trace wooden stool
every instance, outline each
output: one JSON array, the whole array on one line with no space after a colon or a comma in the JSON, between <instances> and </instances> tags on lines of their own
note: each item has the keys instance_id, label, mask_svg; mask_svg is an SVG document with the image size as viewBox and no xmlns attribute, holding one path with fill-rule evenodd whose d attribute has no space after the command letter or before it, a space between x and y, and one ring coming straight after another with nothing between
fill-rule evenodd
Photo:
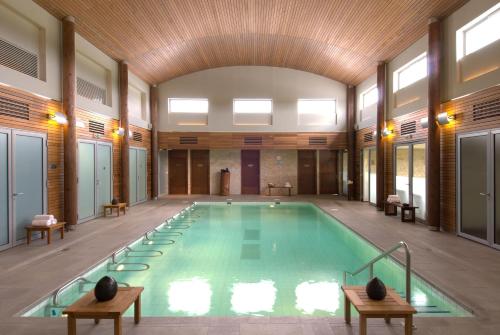
<instances>
[{"instance_id":1,"label":"wooden stool","mask_svg":"<svg viewBox=\"0 0 500 335\"><path fill-rule=\"evenodd\" d=\"M104 302L98 302L95 298L93 290L89 292L62 312L67 315L68 335L76 335L76 319L94 319L95 324L99 323L100 319L114 319L114 335L122 335L122 314L134 303L134 321L136 325L140 322L141 314L140 297L144 287L119 287L116 296L111 300Z\"/></svg>"},{"instance_id":2,"label":"wooden stool","mask_svg":"<svg viewBox=\"0 0 500 335\"><path fill-rule=\"evenodd\" d=\"M41 238L43 239L45 238L45 234L47 231L47 244L51 244L51 236L53 231L55 230L59 230L61 239L65 238L64 237L64 229L66 222L58 222L58 223L47 226L36 226L30 225L25 227L27 234L27 244L29 245L31 241L32 232L37 231L41 232Z\"/></svg>"},{"instance_id":3,"label":"wooden stool","mask_svg":"<svg viewBox=\"0 0 500 335\"><path fill-rule=\"evenodd\" d=\"M120 210L124 210L123 211L124 216L126 213L126 203L119 203L115 205L111 204L107 204L103 206L104 208L104 215L106 218L107 214L107 210L110 209L110 214L114 213L113 212L113 209L117 209L117 216L120 216Z\"/></svg>"},{"instance_id":4,"label":"wooden stool","mask_svg":"<svg viewBox=\"0 0 500 335\"><path fill-rule=\"evenodd\" d=\"M413 315L417 312L412 306L405 301L391 288L387 288L387 296L382 300L378 301L368 298L365 286L342 286L345 298L345 322L349 324L351 323L351 303L359 313L360 335L367 335L367 318L384 318L386 323L390 323L390 318L405 318L405 335L412 335L412 325Z\"/></svg>"}]
</instances>

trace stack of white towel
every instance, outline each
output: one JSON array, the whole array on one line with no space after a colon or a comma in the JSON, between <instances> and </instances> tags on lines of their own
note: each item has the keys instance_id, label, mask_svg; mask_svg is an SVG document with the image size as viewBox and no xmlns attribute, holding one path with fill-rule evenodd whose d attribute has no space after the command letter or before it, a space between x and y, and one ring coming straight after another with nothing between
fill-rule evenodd
<instances>
[{"instance_id":1,"label":"stack of white towel","mask_svg":"<svg viewBox=\"0 0 500 335\"><path fill-rule=\"evenodd\" d=\"M55 219L53 215L35 215L32 221L32 225L35 226L48 226L57 223L57 219Z\"/></svg>"},{"instance_id":2,"label":"stack of white towel","mask_svg":"<svg viewBox=\"0 0 500 335\"><path fill-rule=\"evenodd\" d=\"M397 195L389 195L387 199L387 202L390 203L400 203L401 201L399 196Z\"/></svg>"}]
</instances>

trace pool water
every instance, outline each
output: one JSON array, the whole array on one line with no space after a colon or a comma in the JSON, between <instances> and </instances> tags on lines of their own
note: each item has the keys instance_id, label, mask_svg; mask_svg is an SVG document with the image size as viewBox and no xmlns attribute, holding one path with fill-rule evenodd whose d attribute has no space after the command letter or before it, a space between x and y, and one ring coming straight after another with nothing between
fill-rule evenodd
<instances>
[{"instance_id":1,"label":"pool water","mask_svg":"<svg viewBox=\"0 0 500 335\"><path fill-rule=\"evenodd\" d=\"M196 203L149 234L131 243L130 249L117 254L114 260L108 259L83 275L86 280L79 280L62 292L54 302L52 294L27 312L23 316L59 317L64 308L92 289L98 279L105 275L113 276L122 285L145 287L142 297L142 315L150 316L343 316L342 276L345 270L352 272L380 253L378 249L314 205L307 203L232 203ZM469 316L468 312L415 275L412 275L412 304L419 311L418 316ZM374 274L383 280L387 286L395 288L404 297L405 280L403 266L390 259L385 259L375 264ZM366 271L348 280L348 284L365 285L369 278Z\"/></svg>"}]
</instances>

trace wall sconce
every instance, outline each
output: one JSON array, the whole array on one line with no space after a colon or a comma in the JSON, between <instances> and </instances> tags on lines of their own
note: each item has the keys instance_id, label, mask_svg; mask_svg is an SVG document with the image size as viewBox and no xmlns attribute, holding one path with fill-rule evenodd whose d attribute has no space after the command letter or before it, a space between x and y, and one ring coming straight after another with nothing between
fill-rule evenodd
<instances>
[{"instance_id":1,"label":"wall sconce","mask_svg":"<svg viewBox=\"0 0 500 335\"><path fill-rule=\"evenodd\" d=\"M425 117L421 119L420 122L422 128L428 128L428 119L429 118Z\"/></svg>"},{"instance_id":2,"label":"wall sconce","mask_svg":"<svg viewBox=\"0 0 500 335\"><path fill-rule=\"evenodd\" d=\"M438 114L436 118L437 122L441 125L443 125L447 124L452 120L454 119L454 116L448 115L447 112L443 112L439 114Z\"/></svg>"},{"instance_id":3,"label":"wall sconce","mask_svg":"<svg viewBox=\"0 0 500 335\"><path fill-rule=\"evenodd\" d=\"M374 130L372 135L374 136L372 137L376 137L377 136L377 132L378 131Z\"/></svg>"},{"instance_id":4,"label":"wall sconce","mask_svg":"<svg viewBox=\"0 0 500 335\"><path fill-rule=\"evenodd\" d=\"M54 121L61 125L69 123L68 122L65 114L58 112L53 113L55 114L48 114L47 116L49 119Z\"/></svg>"},{"instance_id":5,"label":"wall sconce","mask_svg":"<svg viewBox=\"0 0 500 335\"><path fill-rule=\"evenodd\" d=\"M133 132L130 130L129 129L128 136L129 138L133 138Z\"/></svg>"},{"instance_id":6,"label":"wall sconce","mask_svg":"<svg viewBox=\"0 0 500 335\"><path fill-rule=\"evenodd\" d=\"M121 137L124 136L125 132L125 129L120 127L116 129L114 129L113 133Z\"/></svg>"},{"instance_id":7,"label":"wall sconce","mask_svg":"<svg viewBox=\"0 0 500 335\"><path fill-rule=\"evenodd\" d=\"M76 127L81 128L85 128L85 124L82 120L78 119L76 121Z\"/></svg>"},{"instance_id":8,"label":"wall sconce","mask_svg":"<svg viewBox=\"0 0 500 335\"><path fill-rule=\"evenodd\" d=\"M388 129L387 127L383 129L382 133L383 137L386 137L392 134L393 134L394 131L392 129Z\"/></svg>"}]
</instances>

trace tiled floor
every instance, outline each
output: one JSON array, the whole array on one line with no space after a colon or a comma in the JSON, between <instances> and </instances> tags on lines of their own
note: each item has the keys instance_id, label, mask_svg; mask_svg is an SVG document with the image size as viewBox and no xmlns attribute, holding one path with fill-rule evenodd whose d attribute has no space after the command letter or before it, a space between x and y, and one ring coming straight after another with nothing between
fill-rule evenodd
<instances>
[{"instance_id":1,"label":"tiled floor","mask_svg":"<svg viewBox=\"0 0 500 335\"><path fill-rule=\"evenodd\" d=\"M312 201L384 250L401 240L408 242L412 251L413 269L423 277L474 312L474 318L415 318L416 334L477 335L500 334L500 252L450 234L431 232L422 225L402 223L395 217L386 217L371 206L357 202L348 202L338 197L327 196L323 197L280 197L284 200L303 200ZM220 197L194 197L170 197L148 202L131 208L128 214L119 218L100 218L78 226L75 231L69 232L63 241L54 236L52 245L48 246L42 241L36 241L28 247L23 245L0 253L0 335L13 334L66 334L65 319L20 318L16 314L38 299L46 295L141 234L159 224L161 220L173 214L194 200L225 200ZM124 334L167 334L178 335L197 334L240 335L261 334L319 335L328 334L358 334L358 328L355 320L352 327L344 325L342 318L246 318L197 318L146 318L136 327L129 318L124 321ZM104 320L98 327L89 320L78 321L78 334L112 334L112 322ZM369 321L369 334L403 334L403 328L397 319L390 327L378 320ZM232 196L233 201L244 200L271 200L277 197Z\"/></svg>"}]
</instances>

